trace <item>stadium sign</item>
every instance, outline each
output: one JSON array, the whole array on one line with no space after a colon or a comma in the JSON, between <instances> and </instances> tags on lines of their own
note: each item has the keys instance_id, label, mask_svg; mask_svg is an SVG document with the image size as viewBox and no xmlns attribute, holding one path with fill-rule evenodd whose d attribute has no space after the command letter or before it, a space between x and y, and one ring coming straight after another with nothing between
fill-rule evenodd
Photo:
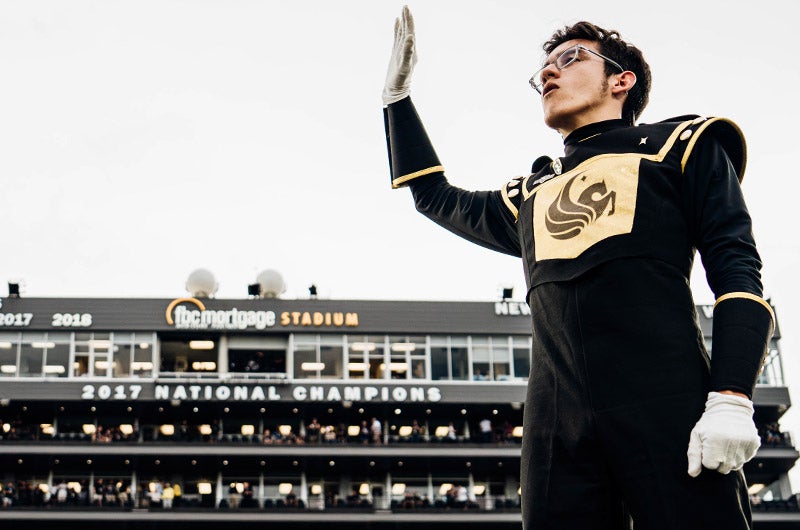
<instances>
[{"instance_id":1,"label":"stadium sign","mask_svg":"<svg viewBox=\"0 0 800 530\"><path fill-rule=\"evenodd\" d=\"M442 396L440 388L433 386L365 385L340 385L336 384L318 385L291 385L285 386L259 385L177 384L154 384L151 396L141 384L100 385L94 384L86 384L81 386L81 400L122 400L207 401L222 401L253 402L276 401L307 402L386 402L397 403L420 402L441 402Z\"/></svg>"},{"instance_id":2,"label":"stadium sign","mask_svg":"<svg viewBox=\"0 0 800 530\"><path fill-rule=\"evenodd\" d=\"M250 329L263 330L278 325L282 327L312 327L316 328L345 327L358 327L359 323L358 312L324 311L283 311L279 316L272 310L245 310L237 308L218 310L207 308L204 302L196 298L177 298L169 303L165 311L166 323L178 329L227 330L245 330Z\"/></svg>"},{"instance_id":3,"label":"stadium sign","mask_svg":"<svg viewBox=\"0 0 800 530\"><path fill-rule=\"evenodd\" d=\"M531 314L530 308L526 302L495 302L495 316L530 316Z\"/></svg>"}]
</instances>

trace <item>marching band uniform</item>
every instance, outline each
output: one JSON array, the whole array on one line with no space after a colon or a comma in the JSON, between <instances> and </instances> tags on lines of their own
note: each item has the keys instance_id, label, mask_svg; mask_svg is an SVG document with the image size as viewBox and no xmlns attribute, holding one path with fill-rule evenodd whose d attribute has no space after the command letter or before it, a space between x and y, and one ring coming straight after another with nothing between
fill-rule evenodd
<instances>
[{"instance_id":1,"label":"marching band uniform","mask_svg":"<svg viewBox=\"0 0 800 530\"><path fill-rule=\"evenodd\" d=\"M565 156L556 159L538 158L530 175L516 178L496 191L469 192L450 185L409 96L383 108L393 188L410 186L418 210L441 226L479 245L523 259L533 326L533 354L525 407L521 471L524 528L618 528L630 513L638 528L749 528L749 504L742 471L686 471L686 445L706 405L723 390L733 390L751 397L774 325L772 309L762 297L761 267L740 185L746 163L745 141L737 125L725 119L686 116L648 125L630 126L622 120L603 121L579 128L564 138ZM700 253L716 301L713 322L713 363L706 351L689 284L695 249Z\"/></svg>"}]
</instances>

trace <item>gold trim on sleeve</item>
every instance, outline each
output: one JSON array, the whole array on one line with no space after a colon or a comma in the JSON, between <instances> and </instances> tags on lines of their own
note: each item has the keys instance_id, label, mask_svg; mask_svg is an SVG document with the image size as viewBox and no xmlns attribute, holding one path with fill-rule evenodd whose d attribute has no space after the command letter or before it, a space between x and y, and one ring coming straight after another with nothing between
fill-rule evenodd
<instances>
[{"instance_id":1,"label":"gold trim on sleeve","mask_svg":"<svg viewBox=\"0 0 800 530\"><path fill-rule=\"evenodd\" d=\"M714 118L709 118L696 129L694 134L688 143L681 162L681 171L685 171L685 166L694 147L701 134L707 127L713 123L718 122L726 123L732 127L741 138L743 138L743 133L737 124L728 119L716 117ZM747 155L746 146L743 142L742 164L742 168L746 167ZM740 182L743 180L743 176L744 170L742 174L737 176ZM736 168L738 173L739 168Z\"/></svg>"},{"instance_id":2,"label":"gold trim on sleeve","mask_svg":"<svg viewBox=\"0 0 800 530\"><path fill-rule=\"evenodd\" d=\"M437 165L398 177L392 181L392 188L398 188L409 181L422 176L437 172L443 172L444 170L443 166Z\"/></svg>"},{"instance_id":3,"label":"gold trim on sleeve","mask_svg":"<svg viewBox=\"0 0 800 530\"><path fill-rule=\"evenodd\" d=\"M501 197L503 201L506 206L510 211L514 217L515 221L518 221L519 212L514 204L508 194L508 184L501 189Z\"/></svg>"},{"instance_id":4,"label":"gold trim on sleeve","mask_svg":"<svg viewBox=\"0 0 800 530\"><path fill-rule=\"evenodd\" d=\"M692 124L692 121L686 121L681 123L674 129L658 153L654 158L646 157L659 162L663 161L673 146L677 141L678 137Z\"/></svg>"},{"instance_id":5,"label":"gold trim on sleeve","mask_svg":"<svg viewBox=\"0 0 800 530\"><path fill-rule=\"evenodd\" d=\"M774 325L776 319L773 311L770 305L762 298L758 296L751 293L745 292L731 292L721 296L715 301L714 306L715 307L721 302L728 299L740 298L749 299L755 301L759 303L763 306L769 311L773 324Z\"/></svg>"}]
</instances>

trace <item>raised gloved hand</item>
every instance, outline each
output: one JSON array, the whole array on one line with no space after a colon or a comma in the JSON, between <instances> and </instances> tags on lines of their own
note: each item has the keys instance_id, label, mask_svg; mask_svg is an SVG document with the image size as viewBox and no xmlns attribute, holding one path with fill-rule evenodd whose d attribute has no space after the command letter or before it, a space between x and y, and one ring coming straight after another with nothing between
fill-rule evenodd
<instances>
[{"instance_id":1,"label":"raised gloved hand","mask_svg":"<svg viewBox=\"0 0 800 530\"><path fill-rule=\"evenodd\" d=\"M385 106L407 97L410 91L410 78L417 60L415 45L414 25L413 18L408 7L404 5L401 17L396 19L394 29L394 43L382 97Z\"/></svg>"},{"instance_id":2,"label":"raised gloved hand","mask_svg":"<svg viewBox=\"0 0 800 530\"><path fill-rule=\"evenodd\" d=\"M760 445L760 438L752 418L754 410L752 401L740 396L710 392L706 404L705 411L691 432L687 454L688 458L688 474L693 477L697 477L703 467L726 474L733 470L738 470L755 455Z\"/></svg>"}]
</instances>

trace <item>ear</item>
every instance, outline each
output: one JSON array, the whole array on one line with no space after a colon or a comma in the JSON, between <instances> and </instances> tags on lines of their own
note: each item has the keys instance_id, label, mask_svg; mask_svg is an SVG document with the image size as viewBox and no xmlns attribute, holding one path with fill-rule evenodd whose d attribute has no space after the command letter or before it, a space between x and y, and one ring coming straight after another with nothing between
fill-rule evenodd
<instances>
[{"instance_id":1,"label":"ear","mask_svg":"<svg viewBox=\"0 0 800 530\"><path fill-rule=\"evenodd\" d=\"M636 83L636 75L631 71L627 70L619 74L617 74L616 81L612 86L612 95L617 96L626 95L629 90L631 90Z\"/></svg>"}]
</instances>

